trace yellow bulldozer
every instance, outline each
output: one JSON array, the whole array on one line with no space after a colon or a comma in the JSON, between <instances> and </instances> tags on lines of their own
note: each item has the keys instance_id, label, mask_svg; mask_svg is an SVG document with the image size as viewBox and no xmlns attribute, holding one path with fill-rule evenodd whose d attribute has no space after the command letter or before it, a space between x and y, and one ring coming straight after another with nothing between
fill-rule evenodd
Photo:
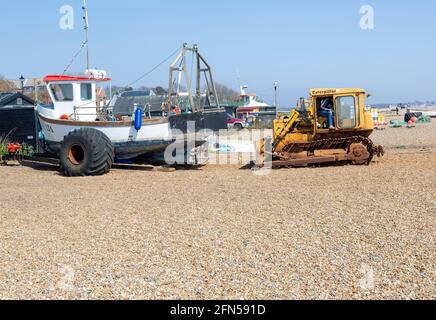
<instances>
[{"instance_id":1,"label":"yellow bulldozer","mask_svg":"<svg viewBox=\"0 0 436 320\"><path fill-rule=\"evenodd\" d=\"M300 167L333 163L349 163L357 165L370 164L374 157L384 157L383 147L374 144L370 137L374 130L374 125L371 112L365 110L365 100L367 96L364 89L311 89L309 99L301 98L297 106L291 113L289 117L284 117L274 121L274 138L261 140L257 145L259 157L257 167L263 167L267 158L272 160L272 168L291 167Z\"/></svg>"}]
</instances>

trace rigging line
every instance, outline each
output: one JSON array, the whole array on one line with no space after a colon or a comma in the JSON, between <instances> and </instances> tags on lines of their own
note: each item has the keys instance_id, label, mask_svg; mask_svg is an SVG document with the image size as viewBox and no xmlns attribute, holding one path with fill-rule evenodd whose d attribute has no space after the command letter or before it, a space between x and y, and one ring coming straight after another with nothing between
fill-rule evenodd
<instances>
[{"instance_id":1,"label":"rigging line","mask_svg":"<svg viewBox=\"0 0 436 320\"><path fill-rule=\"evenodd\" d=\"M79 55L85 47L86 45L87 47L87 41L84 41L82 44L81 48L79 50L73 57L71 61L64 70L62 74L62 75L66 75L65 74L69 69Z\"/></svg>"},{"instance_id":2,"label":"rigging line","mask_svg":"<svg viewBox=\"0 0 436 320\"><path fill-rule=\"evenodd\" d=\"M76 106L76 108L83 108L85 106L93 104L97 102L98 102L97 98L96 100L93 100L89 102Z\"/></svg>"},{"instance_id":3,"label":"rigging line","mask_svg":"<svg viewBox=\"0 0 436 320\"><path fill-rule=\"evenodd\" d=\"M169 60L177 53L180 51L181 47L178 47L173 53L160 63L142 76L136 80L126 86L126 87L130 87L139 81L143 79L149 75L165 63Z\"/></svg>"}]
</instances>

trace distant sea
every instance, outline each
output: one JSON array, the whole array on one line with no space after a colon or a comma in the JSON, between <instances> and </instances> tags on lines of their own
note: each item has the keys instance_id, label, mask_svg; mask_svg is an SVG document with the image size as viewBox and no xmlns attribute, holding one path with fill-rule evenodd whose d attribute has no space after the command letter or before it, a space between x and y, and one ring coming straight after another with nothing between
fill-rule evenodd
<instances>
[{"instance_id":1,"label":"distant sea","mask_svg":"<svg viewBox=\"0 0 436 320\"><path fill-rule=\"evenodd\" d=\"M436 104L432 105L427 105L407 104L402 104L405 105L410 106L410 109L417 110L436 110ZM392 105L394 106L400 104L371 104L368 106L378 109L390 109L388 108ZM292 107L286 107L288 108L282 107L280 107L278 111L279 112L283 113L290 112L291 108Z\"/></svg>"}]
</instances>

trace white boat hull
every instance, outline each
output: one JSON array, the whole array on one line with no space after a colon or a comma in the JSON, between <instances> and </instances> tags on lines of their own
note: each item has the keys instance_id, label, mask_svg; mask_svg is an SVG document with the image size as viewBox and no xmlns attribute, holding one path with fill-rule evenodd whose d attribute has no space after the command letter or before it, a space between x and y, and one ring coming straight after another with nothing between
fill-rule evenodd
<instances>
[{"instance_id":1,"label":"white boat hull","mask_svg":"<svg viewBox=\"0 0 436 320\"><path fill-rule=\"evenodd\" d=\"M81 123L76 121L72 121L52 120L39 115L40 124L45 137L46 141L61 143L68 134L73 131L82 128L91 128L103 132L114 144L119 143L153 140L172 140L171 131L167 121L161 121L144 124L140 130L136 130L133 124L129 125L122 123L113 122L111 126L103 122L101 126L97 121L92 124L88 122Z\"/></svg>"},{"instance_id":2,"label":"white boat hull","mask_svg":"<svg viewBox=\"0 0 436 320\"><path fill-rule=\"evenodd\" d=\"M102 132L108 137L114 146L116 157L123 160L132 159L143 156L161 157L167 147L174 143L177 137L174 136L167 119L144 119L144 123L140 130L136 130L132 122L88 122L52 119L47 118L42 115L37 113L46 144L49 152L53 154L58 154L64 139L70 132L83 128L91 128ZM204 144L206 140L202 141L195 141L196 148ZM182 139L186 139L185 134Z\"/></svg>"},{"instance_id":3,"label":"white boat hull","mask_svg":"<svg viewBox=\"0 0 436 320\"><path fill-rule=\"evenodd\" d=\"M194 113L155 119L143 118L141 128L136 130L133 120L123 121L88 121L62 120L55 117L51 114L51 110L39 105L36 110L47 152L54 156L59 156L63 141L72 132L83 128L94 129L103 133L109 138L115 150L115 157L122 160L143 159L162 159L163 155L169 146L184 150L186 159L193 157L204 149L207 142L204 130L208 132L222 130L226 125L226 112L217 111ZM190 150L185 150L188 145Z\"/></svg>"}]
</instances>

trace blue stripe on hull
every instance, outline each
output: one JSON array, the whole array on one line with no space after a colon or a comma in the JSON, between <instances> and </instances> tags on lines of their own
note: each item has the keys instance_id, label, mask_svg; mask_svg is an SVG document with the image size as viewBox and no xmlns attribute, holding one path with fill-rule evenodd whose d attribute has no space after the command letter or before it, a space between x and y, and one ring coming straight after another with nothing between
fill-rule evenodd
<instances>
[{"instance_id":1,"label":"blue stripe on hull","mask_svg":"<svg viewBox=\"0 0 436 320\"><path fill-rule=\"evenodd\" d=\"M163 153L169 145L173 144L173 141L157 140L152 140L148 141L135 141L119 143L114 143L115 153L117 158L122 159L131 159L151 153Z\"/></svg>"}]
</instances>

